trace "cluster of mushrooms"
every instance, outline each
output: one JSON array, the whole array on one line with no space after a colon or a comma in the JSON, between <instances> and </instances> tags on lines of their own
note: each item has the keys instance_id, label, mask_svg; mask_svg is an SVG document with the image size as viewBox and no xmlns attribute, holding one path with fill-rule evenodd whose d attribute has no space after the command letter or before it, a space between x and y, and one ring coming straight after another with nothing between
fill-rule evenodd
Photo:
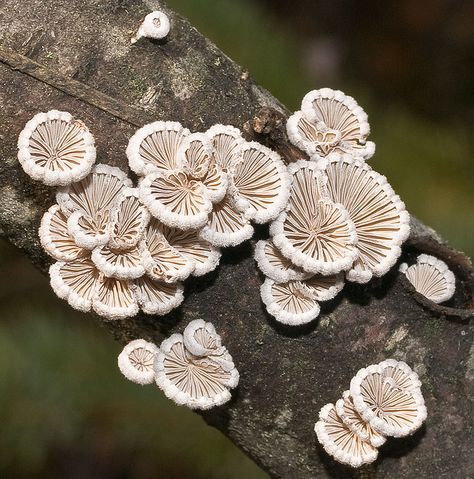
<instances>
[{"instance_id":1,"label":"cluster of mushrooms","mask_svg":"<svg viewBox=\"0 0 474 479\"><path fill-rule=\"evenodd\" d=\"M206 409L223 404L231 398L230 389L237 386L239 379L239 374L228 351L222 344L220 337L211 323L198 319L189 323L184 330L183 334L173 334L162 342L159 348L153 343L140 339L132 341L126 345L118 357L118 366L123 375L132 382L143 385L155 382L168 398L180 405L184 405L192 409Z\"/></svg>"},{"instance_id":2,"label":"cluster of mushrooms","mask_svg":"<svg viewBox=\"0 0 474 479\"><path fill-rule=\"evenodd\" d=\"M361 369L351 381L350 387L335 404L330 403L321 408L318 421L315 425L315 430L318 440L327 452L339 462L356 468L375 461L378 455L378 447L385 443L387 437L404 437L413 433L421 426L427 415L418 375L404 362L389 359Z\"/></svg>"},{"instance_id":3,"label":"cluster of mushrooms","mask_svg":"<svg viewBox=\"0 0 474 479\"><path fill-rule=\"evenodd\" d=\"M270 223L270 238L256 243L255 259L265 278L260 294L267 310L277 321L290 325L301 325L317 318L321 302L333 299L347 282L366 283L387 273L396 264L409 233L409 214L385 178L366 164L375 151L375 144L367 140L370 130L366 114L353 98L326 88L312 91L303 98L301 109L288 118L287 129L289 140L309 157L286 165L277 153L259 143L246 141L236 127L216 124L203 133L192 133L178 122L158 121L141 127L131 138L126 151L130 168L140 179L135 187L125 171L103 164L95 165L96 153L93 137L86 126L68 113L54 110L36 115L19 135L18 158L25 172L45 184L58 187L56 202L42 218L39 234L42 246L56 261L50 268L51 287L75 309L95 312L107 319L122 319L136 315L140 309L146 314L165 315L183 301L183 281L191 275L201 276L217 268L221 255L220 248L238 245L254 236L252 223ZM315 430L322 445L338 460L356 467L376 459L378 446L390 435L399 437L413 432L426 417L418 379L407 365L389 360L359 371L340 401L323 407ZM119 356L119 367L127 378L142 385L155 382L176 403L203 409L226 403L240 376L212 324L200 320L191 322L182 335L172 335L158 347L142 339L130 342ZM455 278L443 261L421 254L414 265L399 267L418 292L435 302L447 301L454 294ZM396 399L400 401L393 411L383 409ZM158 28L156 14L148 27ZM162 18L159 27L170 29Z\"/></svg>"}]
</instances>

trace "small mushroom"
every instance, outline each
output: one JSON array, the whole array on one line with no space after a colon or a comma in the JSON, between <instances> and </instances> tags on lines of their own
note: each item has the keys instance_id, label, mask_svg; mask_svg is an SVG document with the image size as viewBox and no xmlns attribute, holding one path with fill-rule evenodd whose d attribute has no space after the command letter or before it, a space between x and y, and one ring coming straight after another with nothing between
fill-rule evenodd
<instances>
[{"instance_id":1,"label":"small mushroom","mask_svg":"<svg viewBox=\"0 0 474 479\"><path fill-rule=\"evenodd\" d=\"M182 284L178 282L174 283L166 283L155 280L146 275L139 278L134 281L134 291L139 305L143 312L147 314L160 315L168 314L172 310L180 305L184 298Z\"/></svg>"},{"instance_id":2,"label":"small mushroom","mask_svg":"<svg viewBox=\"0 0 474 479\"><path fill-rule=\"evenodd\" d=\"M417 291L428 299L436 303L441 303L451 299L455 291L455 277L446 264L442 260L429 255L423 254L418 256L416 264L409 266L404 262L400 267L400 271L405 274L407 278Z\"/></svg>"},{"instance_id":3,"label":"small mushroom","mask_svg":"<svg viewBox=\"0 0 474 479\"><path fill-rule=\"evenodd\" d=\"M270 232L275 245L292 263L308 272L329 275L350 269L358 254L356 245L357 241L357 236L354 225L345 208L339 203L333 202L325 196L324 175L319 171L315 163L304 161L299 161L288 168L292 176L292 185L290 199L286 208L271 225Z\"/></svg>"},{"instance_id":4,"label":"small mushroom","mask_svg":"<svg viewBox=\"0 0 474 479\"><path fill-rule=\"evenodd\" d=\"M121 280L114 278L109 278L103 277L97 284L97 288L92 305L94 311L101 316L109 320L113 320L122 319L135 316L139 310L138 302L134 293L133 282Z\"/></svg>"},{"instance_id":5,"label":"small mushroom","mask_svg":"<svg viewBox=\"0 0 474 479\"><path fill-rule=\"evenodd\" d=\"M367 115L352 97L345 95L342 91L323 88L324 89L310 91L302 100L301 111L298 111L287 120L287 131L290 141L309 155L325 156L333 152L350 153L366 159L370 158L375 152L375 144L366 140L370 132Z\"/></svg>"},{"instance_id":6,"label":"small mushroom","mask_svg":"<svg viewBox=\"0 0 474 479\"><path fill-rule=\"evenodd\" d=\"M212 142L214 149L213 154L213 158L219 167L225 172L229 172L237 162L241 155L241 150L245 142L241 135L241 131L230 125L215 124L206 131L206 134Z\"/></svg>"},{"instance_id":7,"label":"small mushroom","mask_svg":"<svg viewBox=\"0 0 474 479\"><path fill-rule=\"evenodd\" d=\"M133 382L141 385L152 384L155 376L154 367L155 358L160 349L156 345L143 339L137 339L128 343L123 349L118 358L118 366L123 375L128 379Z\"/></svg>"},{"instance_id":8,"label":"small mushroom","mask_svg":"<svg viewBox=\"0 0 474 479\"><path fill-rule=\"evenodd\" d=\"M70 113L52 110L46 113L39 113L27 122L18 139L18 158L23 169L31 178L52 186L64 186L83 179L90 171L96 159L96 152L93 136L82 121L74 119Z\"/></svg>"},{"instance_id":9,"label":"small mushroom","mask_svg":"<svg viewBox=\"0 0 474 479\"><path fill-rule=\"evenodd\" d=\"M344 423L337 413L334 404L326 404L320 411L319 416L319 420L315 425L314 429L320 444L322 445L326 452L339 462L350 466L356 468L372 462L376 460L378 455L378 450L368 442L364 441Z\"/></svg>"},{"instance_id":10,"label":"small mushroom","mask_svg":"<svg viewBox=\"0 0 474 479\"><path fill-rule=\"evenodd\" d=\"M386 436L403 437L411 434L421 426L427 415L426 409L419 385L420 383L418 377L406 363L388 360L378 364L369 366L360 370L351 381L350 390L355 409L372 428L380 434Z\"/></svg>"},{"instance_id":11,"label":"small mushroom","mask_svg":"<svg viewBox=\"0 0 474 479\"><path fill-rule=\"evenodd\" d=\"M169 33L170 29L170 21L168 17L164 12L158 11L154 11L146 15L142 23L139 28L137 33L131 40L132 44L136 43L140 38L145 37L155 39L162 39L166 37Z\"/></svg>"},{"instance_id":12,"label":"small mushroom","mask_svg":"<svg viewBox=\"0 0 474 479\"><path fill-rule=\"evenodd\" d=\"M184 344L190 353L196 356L221 356L227 352L226 348L222 346L221 338L216 332L215 328L212 323L199 319L190 322L186 327L183 333Z\"/></svg>"},{"instance_id":13,"label":"small mushroom","mask_svg":"<svg viewBox=\"0 0 474 479\"><path fill-rule=\"evenodd\" d=\"M366 284L373 276L379 277L387 273L396 262L401 253L401 246L408 236L410 229L409 224L410 218L404 204L388 183L386 178L373 170L364 162L347 155L342 156L335 154L320 163L327 178L326 188L329 196L332 201L342 204L347 211L354 225L358 240L357 245L358 255L352 268L347 274L347 280Z\"/></svg>"}]
</instances>

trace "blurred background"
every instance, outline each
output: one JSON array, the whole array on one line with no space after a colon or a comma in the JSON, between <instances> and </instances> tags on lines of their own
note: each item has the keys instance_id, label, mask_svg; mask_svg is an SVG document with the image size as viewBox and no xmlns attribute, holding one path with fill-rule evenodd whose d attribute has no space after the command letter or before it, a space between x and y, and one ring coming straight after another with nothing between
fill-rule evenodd
<instances>
[{"instance_id":1,"label":"blurred background","mask_svg":"<svg viewBox=\"0 0 474 479\"><path fill-rule=\"evenodd\" d=\"M341 89L355 97L368 113L377 152L370 165L385 175L407 205L409 211L441 233L455 247L472 256L474 252L474 163L472 155L472 69L474 2L439 0L400 0L393 2L346 0L321 1L317 0L169 0L169 5L182 14L292 110L297 109L305 92L325 86ZM173 479L259 479L268 477L221 434L206 425L198 416L165 400L157 388L136 386L122 378L115 363L120 347L104 329L55 298L46 280L12 246L0 241L0 428L0 478Z\"/></svg>"}]
</instances>

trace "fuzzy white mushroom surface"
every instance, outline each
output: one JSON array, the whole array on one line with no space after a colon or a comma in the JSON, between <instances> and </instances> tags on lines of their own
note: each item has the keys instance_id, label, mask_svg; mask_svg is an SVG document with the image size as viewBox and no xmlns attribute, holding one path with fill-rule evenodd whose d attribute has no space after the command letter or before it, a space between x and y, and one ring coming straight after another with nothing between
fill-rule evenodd
<instances>
[{"instance_id":1,"label":"fuzzy white mushroom surface","mask_svg":"<svg viewBox=\"0 0 474 479\"><path fill-rule=\"evenodd\" d=\"M51 186L64 186L80 180L89 174L96 158L96 151L93 137L86 126L82 121L74 119L70 113L52 110L46 113L39 113L27 122L18 139L18 159L24 171L32 178Z\"/></svg>"},{"instance_id":2,"label":"fuzzy white mushroom surface","mask_svg":"<svg viewBox=\"0 0 474 479\"><path fill-rule=\"evenodd\" d=\"M136 43L139 39L144 37L148 38L157 39L162 39L166 37L169 33L170 29L170 21L168 17L164 12L160 11L154 11L145 16L143 21L138 30L137 34L131 39L131 44Z\"/></svg>"},{"instance_id":3,"label":"fuzzy white mushroom surface","mask_svg":"<svg viewBox=\"0 0 474 479\"><path fill-rule=\"evenodd\" d=\"M154 364L156 356L160 349L154 344L143 339L137 339L128 343L123 349L118 358L118 366L123 375L128 379L133 382L141 385L152 384L155 377Z\"/></svg>"}]
</instances>

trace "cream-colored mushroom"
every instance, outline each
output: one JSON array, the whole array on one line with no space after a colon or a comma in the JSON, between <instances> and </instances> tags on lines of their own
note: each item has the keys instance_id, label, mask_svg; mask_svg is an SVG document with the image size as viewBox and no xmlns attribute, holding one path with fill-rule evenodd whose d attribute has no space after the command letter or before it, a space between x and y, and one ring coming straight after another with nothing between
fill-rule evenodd
<instances>
[{"instance_id":1,"label":"cream-colored mushroom","mask_svg":"<svg viewBox=\"0 0 474 479\"><path fill-rule=\"evenodd\" d=\"M164 12L160 11L154 11L146 15L142 23L139 28L137 33L131 40L132 44L136 43L139 39L144 37L154 39L162 39L166 37L169 33L170 29L170 21L168 17Z\"/></svg>"},{"instance_id":2,"label":"cream-colored mushroom","mask_svg":"<svg viewBox=\"0 0 474 479\"><path fill-rule=\"evenodd\" d=\"M143 339L137 339L128 343L121 352L118 357L118 366L123 375L132 382L142 385L153 383L155 375L154 366L155 359L159 349L156 345Z\"/></svg>"}]
</instances>

